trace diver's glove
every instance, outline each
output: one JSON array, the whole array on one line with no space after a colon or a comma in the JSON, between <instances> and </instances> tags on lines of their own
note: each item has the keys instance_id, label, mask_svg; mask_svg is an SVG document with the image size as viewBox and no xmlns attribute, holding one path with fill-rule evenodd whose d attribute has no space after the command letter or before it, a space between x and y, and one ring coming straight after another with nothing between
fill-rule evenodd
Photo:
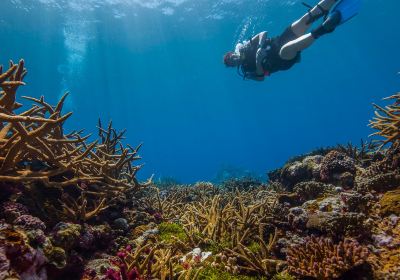
<instances>
[{"instance_id":1,"label":"diver's glove","mask_svg":"<svg viewBox=\"0 0 400 280\"><path fill-rule=\"evenodd\" d=\"M267 48L260 48L262 47L258 48L256 55L256 65L261 65L262 63L262 62L267 55Z\"/></svg>"}]
</instances>

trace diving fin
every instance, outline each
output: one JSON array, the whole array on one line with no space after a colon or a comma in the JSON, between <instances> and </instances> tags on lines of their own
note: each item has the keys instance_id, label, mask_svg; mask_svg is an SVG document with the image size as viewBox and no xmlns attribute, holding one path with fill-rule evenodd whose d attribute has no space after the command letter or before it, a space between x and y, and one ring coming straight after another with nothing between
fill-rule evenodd
<instances>
[{"instance_id":1,"label":"diving fin","mask_svg":"<svg viewBox=\"0 0 400 280\"><path fill-rule=\"evenodd\" d=\"M311 32L312 36L316 39L320 37L325 34L333 32L336 28L338 26L344 23L352 18L357 15L360 8L361 8L362 0L339 0L339 1L329 14L327 16L325 20L321 25Z\"/></svg>"},{"instance_id":2,"label":"diving fin","mask_svg":"<svg viewBox=\"0 0 400 280\"><path fill-rule=\"evenodd\" d=\"M329 14L328 17L337 14L339 11L340 15L340 22L337 24L340 25L344 23L352 18L357 15L360 9L362 4L362 0L340 0L332 10Z\"/></svg>"}]
</instances>

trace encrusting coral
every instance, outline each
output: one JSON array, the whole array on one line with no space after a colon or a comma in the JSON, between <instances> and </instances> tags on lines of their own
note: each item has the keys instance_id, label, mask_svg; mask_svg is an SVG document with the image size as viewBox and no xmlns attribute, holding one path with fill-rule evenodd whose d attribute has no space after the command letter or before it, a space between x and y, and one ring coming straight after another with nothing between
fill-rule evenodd
<instances>
[{"instance_id":1,"label":"encrusting coral","mask_svg":"<svg viewBox=\"0 0 400 280\"><path fill-rule=\"evenodd\" d=\"M383 215L395 214L396 215L400 216L400 188L393 191L390 191L384 194L382 198L381 198L379 202L380 204L380 210Z\"/></svg>"},{"instance_id":2,"label":"encrusting coral","mask_svg":"<svg viewBox=\"0 0 400 280\"><path fill-rule=\"evenodd\" d=\"M375 267L374 272L375 279L381 279L390 280L399 279L400 275L400 218L395 215L391 215L383 219L375 224L373 237L374 241L374 245L376 248L375 252L371 254L369 260L373 265Z\"/></svg>"}]
</instances>

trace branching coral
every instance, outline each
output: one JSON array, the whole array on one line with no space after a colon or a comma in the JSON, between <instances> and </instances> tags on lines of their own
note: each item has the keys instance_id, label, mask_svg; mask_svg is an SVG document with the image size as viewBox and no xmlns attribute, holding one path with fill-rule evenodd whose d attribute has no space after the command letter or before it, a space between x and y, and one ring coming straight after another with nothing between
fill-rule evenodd
<instances>
[{"instance_id":1,"label":"branching coral","mask_svg":"<svg viewBox=\"0 0 400 280\"><path fill-rule=\"evenodd\" d=\"M367 165L371 162L373 158L374 152L378 147L379 146L377 142L375 141L366 142L362 140L361 139L361 143L359 147L356 146L351 143L346 144L348 145L343 145L339 144L337 147L338 151L345 154L356 161L358 163L362 165Z\"/></svg>"},{"instance_id":2,"label":"branching coral","mask_svg":"<svg viewBox=\"0 0 400 280\"><path fill-rule=\"evenodd\" d=\"M107 272L108 279L117 280L156 279L166 280L167 279L171 279L175 276L178 276L178 279L196 279L198 274L188 267L187 271L183 269L178 265L181 254L179 254L178 249L173 247L165 247L162 243L156 244L148 243L133 249L129 244L125 249L121 250L118 254L119 259L114 261L113 264L119 268L119 271L111 268Z\"/></svg>"},{"instance_id":3,"label":"branching coral","mask_svg":"<svg viewBox=\"0 0 400 280\"><path fill-rule=\"evenodd\" d=\"M195 202L186 206L181 221L184 228L193 247L199 246L199 244L222 243L235 245L236 236L240 236L241 241L251 237L260 232L260 229L271 220L273 219L271 215L272 208L276 200L264 199L266 200L248 202L245 194L237 192L230 196L217 195L210 199L203 202Z\"/></svg>"},{"instance_id":4,"label":"branching coral","mask_svg":"<svg viewBox=\"0 0 400 280\"><path fill-rule=\"evenodd\" d=\"M394 95L384 99L385 100L394 100L394 103L391 105L385 106L385 108L379 106L375 104L373 105L376 109L375 113L375 117L370 122L370 127L379 131L371 135L378 135L383 137L382 143L380 147L381 148L388 143L393 142L400 139L400 93Z\"/></svg>"},{"instance_id":5,"label":"branching coral","mask_svg":"<svg viewBox=\"0 0 400 280\"><path fill-rule=\"evenodd\" d=\"M275 245L277 239L278 233L275 229L275 233L270 235L268 244L263 240L261 236L255 236L258 245L256 250L252 250L243 244L244 240L239 241L236 246L232 249L226 248L227 253L235 257L239 260L238 263L238 269L241 271L260 274L260 275L271 276L275 274L280 268L284 262L272 257L272 250Z\"/></svg>"},{"instance_id":6,"label":"branching coral","mask_svg":"<svg viewBox=\"0 0 400 280\"><path fill-rule=\"evenodd\" d=\"M50 105L43 96L39 98L31 97L22 97L32 102L33 106L20 112L15 110L23 106L16 101L16 93L19 86L24 85L22 81L27 72L24 66L24 61L20 60L19 64L10 63L10 67L4 74L0 68L0 86L3 90L0 97L0 181L12 184L23 183L23 193L26 199L35 200L33 192L38 190L49 193L50 188L58 191L44 197L46 201L34 202L36 208L45 210L39 210L35 212L45 212L50 209L56 215L63 211L63 215L68 221L81 222L87 221L106 209L116 197L131 193L151 184L151 178L146 183L139 183L135 176L142 166L134 164L141 158L137 155L141 145L134 148L129 145L124 146L122 142L125 131L119 132L114 129L111 122L104 128L99 120L98 131L99 140L89 143L89 136L83 136L81 131L74 131L70 133L64 133L63 125L72 113L62 114L63 106L68 94L64 95L55 106ZM46 214L40 217L45 218Z\"/></svg>"},{"instance_id":7,"label":"branching coral","mask_svg":"<svg viewBox=\"0 0 400 280\"><path fill-rule=\"evenodd\" d=\"M92 210L88 210L88 201L84 192L83 192L80 197L76 200L66 194L63 195L61 203L63 210L63 214L69 221L80 222L85 222L96 216L101 212L107 209L109 206L105 205L106 198L100 198L99 201L93 201L93 206Z\"/></svg>"},{"instance_id":8,"label":"branching coral","mask_svg":"<svg viewBox=\"0 0 400 280\"><path fill-rule=\"evenodd\" d=\"M40 181L48 185L59 186L63 187L83 182L87 184L96 184L102 187L103 191L117 191L128 189L137 188L141 186L134 177L141 166L133 166L133 162L141 158L136 155L141 145L134 149L128 145L125 149L121 143L124 132L118 133L113 129L111 124L105 129L99 124L100 145L97 141L90 143L86 143L89 136L82 137L80 132L75 132L68 134L63 133L63 123L70 117L72 113L62 114L62 110L67 94L62 97L56 106L52 106L45 101L43 96L38 99L30 97L23 98L32 101L35 105L29 109L20 113L14 113L15 110L23 105L16 102L16 91L20 85L25 85L22 81L26 73L23 60L17 65L10 63L10 69L0 75L0 85L2 89L0 101L0 181L21 182ZM40 167L35 166L39 161Z\"/></svg>"},{"instance_id":9,"label":"branching coral","mask_svg":"<svg viewBox=\"0 0 400 280\"><path fill-rule=\"evenodd\" d=\"M328 238L322 238L312 237L306 239L305 244L297 245L289 248L287 255L288 266L291 273L295 273L302 276L310 276L319 279L332 279L340 277L344 273L357 266L363 264L367 260L369 253L368 249L360 245L355 241L348 239L341 241L337 244L333 244L332 240Z\"/></svg>"},{"instance_id":10,"label":"branching coral","mask_svg":"<svg viewBox=\"0 0 400 280\"><path fill-rule=\"evenodd\" d=\"M182 218L182 223L187 233L188 237L191 242L193 247L198 247L199 242L207 243L210 241L219 242L228 236L229 223L231 223L234 216L233 212L233 208L231 204L222 205L222 199L218 194L210 201L203 203L195 203L188 205L186 213Z\"/></svg>"}]
</instances>

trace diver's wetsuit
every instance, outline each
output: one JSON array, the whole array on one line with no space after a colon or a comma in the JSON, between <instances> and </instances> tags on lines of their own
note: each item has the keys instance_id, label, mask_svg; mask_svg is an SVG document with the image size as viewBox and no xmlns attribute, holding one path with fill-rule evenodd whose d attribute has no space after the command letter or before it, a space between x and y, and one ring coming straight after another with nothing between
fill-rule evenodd
<instances>
[{"instance_id":1,"label":"diver's wetsuit","mask_svg":"<svg viewBox=\"0 0 400 280\"><path fill-rule=\"evenodd\" d=\"M267 38L264 47L267 51L266 57L264 58L262 63L263 69L266 75L270 75L270 74L278 71L287 70L300 61L301 56L301 52L298 52L295 58L288 60L282 59L279 54L282 47L287 43L297 38L296 34L292 30L289 26L281 35L273 38ZM256 72L256 55L258 46L255 44L253 44L257 46L250 46L246 51L245 61L243 63L241 67L244 74L249 72L253 73Z\"/></svg>"}]
</instances>

